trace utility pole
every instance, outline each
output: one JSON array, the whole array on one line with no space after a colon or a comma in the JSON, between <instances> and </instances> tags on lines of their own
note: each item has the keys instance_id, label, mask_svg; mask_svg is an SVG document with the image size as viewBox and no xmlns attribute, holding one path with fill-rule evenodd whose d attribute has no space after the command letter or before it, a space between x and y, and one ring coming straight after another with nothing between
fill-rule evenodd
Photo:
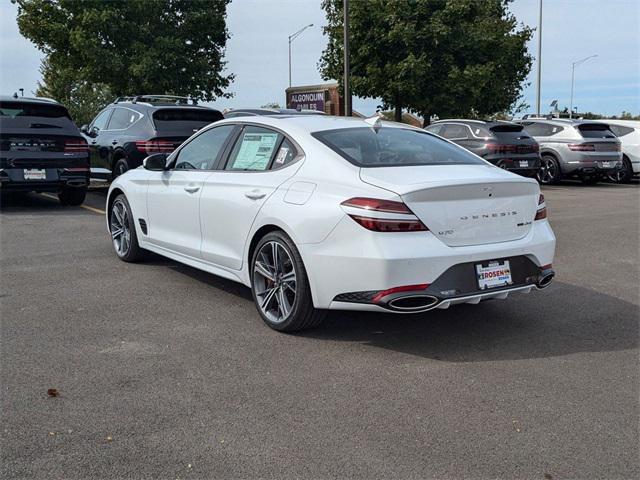
<instances>
[{"instance_id":1,"label":"utility pole","mask_svg":"<svg viewBox=\"0 0 640 480\"><path fill-rule=\"evenodd\" d=\"M539 11L538 34L538 47L537 70L537 81L536 104L536 113L539 117L541 113L541 73L542 51L542 22L543 0L539 0Z\"/></svg>"},{"instance_id":2,"label":"utility pole","mask_svg":"<svg viewBox=\"0 0 640 480\"><path fill-rule=\"evenodd\" d=\"M344 104L345 116L351 116L352 112L350 84L350 75L349 52L349 0L343 0L343 39L344 61L343 59L344 67L344 78L343 82L344 88Z\"/></svg>"}]
</instances>

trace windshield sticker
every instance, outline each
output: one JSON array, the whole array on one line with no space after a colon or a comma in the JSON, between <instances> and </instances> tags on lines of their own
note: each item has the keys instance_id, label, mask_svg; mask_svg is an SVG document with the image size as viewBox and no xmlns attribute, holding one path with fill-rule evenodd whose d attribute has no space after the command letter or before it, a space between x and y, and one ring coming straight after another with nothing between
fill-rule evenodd
<instances>
[{"instance_id":1,"label":"windshield sticker","mask_svg":"<svg viewBox=\"0 0 640 480\"><path fill-rule=\"evenodd\" d=\"M284 163L289 153L289 148L285 147L282 147L279 151L275 160L275 164L280 165Z\"/></svg>"}]
</instances>

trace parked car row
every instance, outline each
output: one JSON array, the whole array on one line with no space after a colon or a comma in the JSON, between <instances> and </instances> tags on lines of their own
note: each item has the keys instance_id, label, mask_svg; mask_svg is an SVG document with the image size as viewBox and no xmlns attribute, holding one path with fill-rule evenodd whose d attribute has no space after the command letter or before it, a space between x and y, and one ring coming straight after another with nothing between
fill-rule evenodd
<instances>
[{"instance_id":1,"label":"parked car row","mask_svg":"<svg viewBox=\"0 0 640 480\"><path fill-rule=\"evenodd\" d=\"M577 178L589 184L605 179L627 183L640 168L640 128L599 121L528 118L517 122L468 120L455 119L438 121L425 128L464 147L497 166L525 176L535 176L541 184L554 184L565 178ZM623 144L628 152L623 154Z\"/></svg>"},{"instance_id":2,"label":"parked car row","mask_svg":"<svg viewBox=\"0 0 640 480\"><path fill-rule=\"evenodd\" d=\"M245 108L226 111L224 115L220 111L200 105L184 97L164 95L142 95L119 98L99 112L89 125L84 125L78 130L64 106L50 99L0 96L0 126L2 141L0 180L3 190L49 191L58 193L62 203L75 205L83 202L90 179L110 181L129 170L141 166L145 157L157 153L171 153L192 135L208 125L226 118L324 115L323 112L268 108ZM440 120L428 126L426 130L454 142L499 167L526 177L536 177L541 184L554 184L564 178L575 177L587 183L594 183L605 178L618 182L627 182L635 175L640 174L640 122L622 121L592 121L538 118L527 118L516 122L461 119Z\"/></svg>"}]
</instances>

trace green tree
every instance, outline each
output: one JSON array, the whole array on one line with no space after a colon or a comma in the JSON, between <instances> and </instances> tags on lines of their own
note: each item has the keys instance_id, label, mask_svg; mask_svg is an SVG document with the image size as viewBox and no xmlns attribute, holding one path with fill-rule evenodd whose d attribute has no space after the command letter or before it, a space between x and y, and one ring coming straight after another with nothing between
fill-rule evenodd
<instances>
[{"instance_id":1,"label":"green tree","mask_svg":"<svg viewBox=\"0 0 640 480\"><path fill-rule=\"evenodd\" d=\"M52 98L67 106L74 121L79 125L88 124L104 106L113 101L114 97L107 86L103 84L93 84L83 80L78 80L74 71L69 70L55 66L48 57L42 61L40 69L42 80L38 82L38 88L35 92L37 96Z\"/></svg>"},{"instance_id":2,"label":"green tree","mask_svg":"<svg viewBox=\"0 0 640 480\"><path fill-rule=\"evenodd\" d=\"M91 85L104 84L116 95L145 94L169 94L190 96L208 102L228 95L223 92L233 79L233 75L224 75L224 51L228 34L226 26L226 7L230 0L114 0L110 1L44 0L16 0L19 6L17 18L20 32L46 54L52 64L66 72L74 72L75 80L87 82Z\"/></svg>"},{"instance_id":3,"label":"green tree","mask_svg":"<svg viewBox=\"0 0 640 480\"><path fill-rule=\"evenodd\" d=\"M487 115L511 109L520 96L523 82L531 68L532 58L527 52L526 43L531 37L532 29L519 24L508 8L509 0L370 0L350 2L350 58L352 91L356 96L382 98L384 108L395 108L395 120L400 120L402 109L406 108L422 116L427 124L431 115L436 114L441 118L467 115L474 111L476 115ZM323 0L322 5L329 21L324 33L328 36L328 44L321 57L319 65L323 79L342 79L343 57L342 24L342 0Z\"/></svg>"}]
</instances>

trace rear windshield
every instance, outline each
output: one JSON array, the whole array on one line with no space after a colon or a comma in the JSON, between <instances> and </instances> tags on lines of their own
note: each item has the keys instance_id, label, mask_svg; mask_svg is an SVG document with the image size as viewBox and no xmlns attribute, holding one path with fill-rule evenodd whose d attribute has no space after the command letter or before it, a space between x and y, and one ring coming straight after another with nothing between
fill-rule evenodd
<instances>
[{"instance_id":1,"label":"rear windshield","mask_svg":"<svg viewBox=\"0 0 640 480\"><path fill-rule=\"evenodd\" d=\"M614 133L610 130L608 125L604 124L582 124L577 127L581 134L585 138L615 138Z\"/></svg>"},{"instance_id":2,"label":"rear windshield","mask_svg":"<svg viewBox=\"0 0 640 480\"><path fill-rule=\"evenodd\" d=\"M520 132L524 129L522 125L512 125L507 124L503 125L496 125L489 128L493 132Z\"/></svg>"},{"instance_id":3,"label":"rear windshield","mask_svg":"<svg viewBox=\"0 0 640 480\"><path fill-rule=\"evenodd\" d=\"M313 136L350 162L361 167L375 167L441 165L484 164L482 160L462 148L452 144L436 136L426 132L401 128L381 128L376 132L372 127L357 127L352 128L313 132Z\"/></svg>"},{"instance_id":4,"label":"rear windshield","mask_svg":"<svg viewBox=\"0 0 640 480\"><path fill-rule=\"evenodd\" d=\"M154 124L158 130L173 130L190 128L191 129L198 129L224 118L222 114L216 110L195 109L183 108L167 108L157 110L153 115Z\"/></svg>"},{"instance_id":5,"label":"rear windshield","mask_svg":"<svg viewBox=\"0 0 640 480\"><path fill-rule=\"evenodd\" d=\"M3 128L55 128L72 127L73 124L66 108L60 105L52 104L41 104L26 102L0 102L0 123Z\"/></svg>"}]
</instances>

